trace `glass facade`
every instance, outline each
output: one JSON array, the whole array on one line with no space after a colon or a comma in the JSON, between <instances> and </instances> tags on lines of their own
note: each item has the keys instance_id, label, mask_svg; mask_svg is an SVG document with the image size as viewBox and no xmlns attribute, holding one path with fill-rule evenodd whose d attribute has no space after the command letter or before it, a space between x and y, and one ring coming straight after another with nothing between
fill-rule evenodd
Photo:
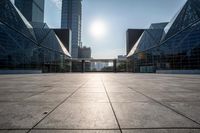
<instances>
[{"instance_id":1,"label":"glass facade","mask_svg":"<svg viewBox=\"0 0 200 133\"><path fill-rule=\"evenodd\" d=\"M15 6L8 0L1 0L0 3L0 51L1 49L0 56L0 69L11 70L9 69L18 70L43 70L43 72L54 72L69 71L68 68L69 68L67 59L69 59L70 55L67 50L62 43L53 30L49 29L47 25L43 23L39 23L31 24L27 21Z\"/></svg>"},{"instance_id":2,"label":"glass facade","mask_svg":"<svg viewBox=\"0 0 200 133\"><path fill-rule=\"evenodd\" d=\"M166 27L161 27L158 29L154 27L152 30L152 25L150 29L144 31L137 43L133 47L128 56L130 61L132 71L137 72L155 72L158 70L200 70L200 0L188 0L184 6L173 19ZM146 34L151 32L154 34Z\"/></svg>"},{"instance_id":3,"label":"glass facade","mask_svg":"<svg viewBox=\"0 0 200 133\"><path fill-rule=\"evenodd\" d=\"M43 22L44 20L44 12L45 0L15 0L15 4L16 6L19 10L24 16L28 21L35 22Z\"/></svg>"}]
</instances>

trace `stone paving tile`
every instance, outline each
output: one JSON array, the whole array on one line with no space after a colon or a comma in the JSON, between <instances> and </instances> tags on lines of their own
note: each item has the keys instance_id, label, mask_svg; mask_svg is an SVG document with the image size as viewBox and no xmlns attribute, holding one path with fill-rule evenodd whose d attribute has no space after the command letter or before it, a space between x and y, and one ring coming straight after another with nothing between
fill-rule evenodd
<instances>
[{"instance_id":1,"label":"stone paving tile","mask_svg":"<svg viewBox=\"0 0 200 133\"><path fill-rule=\"evenodd\" d=\"M3 93L37 93L49 90L52 88L50 87L45 86L47 87L45 87L41 86L43 87L35 85L27 86L26 87L22 85L19 86L13 85L13 87L9 87L3 86L0 87L0 91Z\"/></svg>"},{"instance_id":2,"label":"stone paving tile","mask_svg":"<svg viewBox=\"0 0 200 133\"><path fill-rule=\"evenodd\" d=\"M105 87L101 84L103 83L99 84L86 84L81 87L88 88L101 88ZM97 81L100 82L102 81Z\"/></svg>"},{"instance_id":3,"label":"stone paving tile","mask_svg":"<svg viewBox=\"0 0 200 133\"><path fill-rule=\"evenodd\" d=\"M118 128L117 124L110 106L109 103L64 103L63 105L58 108L51 114L39 124L36 128L55 128L74 129L109 129Z\"/></svg>"},{"instance_id":4,"label":"stone paving tile","mask_svg":"<svg viewBox=\"0 0 200 133\"><path fill-rule=\"evenodd\" d=\"M199 125L176 113L164 107L159 104L155 103L148 103L137 102L133 103L113 103L114 109L116 113L118 119L121 126L121 128L154 128L173 127L199 127Z\"/></svg>"},{"instance_id":5,"label":"stone paving tile","mask_svg":"<svg viewBox=\"0 0 200 133\"><path fill-rule=\"evenodd\" d=\"M134 92L132 90L124 86L122 87L109 87L111 88L107 87L106 88L106 89L108 93L111 92L123 92L121 93L128 92Z\"/></svg>"},{"instance_id":6,"label":"stone paving tile","mask_svg":"<svg viewBox=\"0 0 200 133\"><path fill-rule=\"evenodd\" d=\"M79 92L105 92L105 91L104 87L82 87L82 88L77 91Z\"/></svg>"},{"instance_id":7,"label":"stone paving tile","mask_svg":"<svg viewBox=\"0 0 200 133\"><path fill-rule=\"evenodd\" d=\"M188 92L175 92L177 93L172 92L168 93L170 92L147 92L149 93L144 93L148 96L158 101L166 102L169 101L170 103L170 101L174 102L172 101L177 102L175 101L180 102L184 102L182 101L189 102L200 102L200 92L192 92L194 93Z\"/></svg>"},{"instance_id":8,"label":"stone paving tile","mask_svg":"<svg viewBox=\"0 0 200 133\"><path fill-rule=\"evenodd\" d=\"M179 129L182 128L199 128L199 125L167 108L144 96L135 92L140 92L164 104L190 118L196 121L200 122L199 116L200 108L200 75L194 75L147 74L101 73L75 73L77 74L69 73L67 74L59 74L9 75L0 75L0 129L25 129L30 128L47 115L43 112L47 112L47 113L57 106L70 94L77 90L74 94L37 125L36 129L41 129L32 131L33 132L68 132L77 133L81 132L102 133L109 133L120 132L116 130L112 131L112 129L118 129L117 123L107 97L105 89L106 88L118 120L122 128L160 128L158 129L143 129L125 130L122 132L129 133L135 132L148 133L161 132L185 133L189 132L194 133L200 132L199 129ZM25 130L0 130L0 132L13 133L25 132ZM86 129L84 130L62 130L60 129ZM103 130L92 130L94 129L105 129Z\"/></svg>"},{"instance_id":9,"label":"stone paving tile","mask_svg":"<svg viewBox=\"0 0 200 133\"><path fill-rule=\"evenodd\" d=\"M55 106L56 105L51 103L46 104L42 103L12 103L0 102L0 129L18 129L22 128L22 129L26 128L30 128L33 126L40 120L45 116L44 112L48 112L54 108Z\"/></svg>"},{"instance_id":10,"label":"stone paving tile","mask_svg":"<svg viewBox=\"0 0 200 133\"><path fill-rule=\"evenodd\" d=\"M104 82L104 86L107 88L112 88L110 89L115 88L123 88L126 87L122 84L118 84L114 82L116 81L111 81L113 82L109 84L105 83L108 81L102 81Z\"/></svg>"},{"instance_id":11,"label":"stone paving tile","mask_svg":"<svg viewBox=\"0 0 200 133\"><path fill-rule=\"evenodd\" d=\"M26 130L0 130L0 133L26 133L28 131Z\"/></svg>"},{"instance_id":12,"label":"stone paving tile","mask_svg":"<svg viewBox=\"0 0 200 133\"><path fill-rule=\"evenodd\" d=\"M6 92L5 94L5 92L1 92L0 95L0 102L6 102L10 101L11 102L22 101L26 98L31 97L33 95L38 94L36 93L19 93L21 92L10 93Z\"/></svg>"},{"instance_id":13,"label":"stone paving tile","mask_svg":"<svg viewBox=\"0 0 200 133\"><path fill-rule=\"evenodd\" d=\"M120 133L120 131L116 130L35 130L31 131L31 133Z\"/></svg>"},{"instance_id":14,"label":"stone paving tile","mask_svg":"<svg viewBox=\"0 0 200 133\"><path fill-rule=\"evenodd\" d=\"M47 93L41 93L37 95L35 95L25 99L24 102L42 102L40 103L45 102L54 102L59 103L61 102L69 96L72 94L70 93L57 93L59 92L55 93L51 93L47 92L49 93L45 92Z\"/></svg>"},{"instance_id":15,"label":"stone paving tile","mask_svg":"<svg viewBox=\"0 0 200 133\"><path fill-rule=\"evenodd\" d=\"M54 88L47 91L47 92L52 93L68 93L76 91L78 87L54 87Z\"/></svg>"},{"instance_id":16,"label":"stone paving tile","mask_svg":"<svg viewBox=\"0 0 200 133\"><path fill-rule=\"evenodd\" d=\"M163 103L166 104L166 105L171 107L172 108L185 115L200 123L200 102L167 102Z\"/></svg>"},{"instance_id":17,"label":"stone paving tile","mask_svg":"<svg viewBox=\"0 0 200 133\"><path fill-rule=\"evenodd\" d=\"M134 130L123 130L123 133L200 133L200 129L136 129Z\"/></svg>"},{"instance_id":18,"label":"stone paving tile","mask_svg":"<svg viewBox=\"0 0 200 133\"><path fill-rule=\"evenodd\" d=\"M79 103L84 102L96 102L94 103L99 102L99 103L102 102L109 102L107 96L105 92L103 93L99 92L101 93L91 92L93 93L89 92L85 93L87 92L81 93L78 92L76 93L68 99L68 102L73 102L71 103L76 102L81 102Z\"/></svg>"},{"instance_id":19,"label":"stone paving tile","mask_svg":"<svg viewBox=\"0 0 200 133\"><path fill-rule=\"evenodd\" d=\"M138 102L142 101L140 102L146 102L144 101L148 102L151 102L151 100L144 96L138 93L134 92L109 92L109 96L111 100L111 102Z\"/></svg>"},{"instance_id":20,"label":"stone paving tile","mask_svg":"<svg viewBox=\"0 0 200 133\"><path fill-rule=\"evenodd\" d=\"M162 83L158 83L158 86L157 85L157 83L155 83L156 85L151 85L153 84L149 85L129 85L129 87L130 87L137 90L138 91L150 93L148 92L170 92L168 93L172 92L170 93L183 92L194 92L194 90L184 88L180 87L177 87L169 85L167 85L163 86L159 85L160 84ZM149 86L153 86L154 87L149 87Z\"/></svg>"}]
</instances>

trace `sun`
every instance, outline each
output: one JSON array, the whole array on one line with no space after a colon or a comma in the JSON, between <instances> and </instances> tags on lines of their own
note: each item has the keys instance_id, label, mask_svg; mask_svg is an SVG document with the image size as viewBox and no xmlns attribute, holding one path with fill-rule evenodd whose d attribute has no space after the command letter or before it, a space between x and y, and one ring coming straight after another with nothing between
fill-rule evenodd
<instances>
[{"instance_id":1,"label":"sun","mask_svg":"<svg viewBox=\"0 0 200 133\"><path fill-rule=\"evenodd\" d=\"M104 22L100 20L98 20L94 21L91 25L90 30L91 35L96 38L99 39L97 38L101 38L105 35L106 31L106 26Z\"/></svg>"}]
</instances>

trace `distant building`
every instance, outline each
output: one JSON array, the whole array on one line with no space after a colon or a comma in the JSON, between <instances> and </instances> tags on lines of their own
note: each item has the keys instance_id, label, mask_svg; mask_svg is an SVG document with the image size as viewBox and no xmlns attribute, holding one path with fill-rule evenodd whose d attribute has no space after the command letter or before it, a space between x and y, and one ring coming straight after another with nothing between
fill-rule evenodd
<instances>
[{"instance_id":1,"label":"distant building","mask_svg":"<svg viewBox=\"0 0 200 133\"><path fill-rule=\"evenodd\" d=\"M144 30L145 29L128 29L126 33L126 38L127 42L126 43L126 50L128 56L128 52L129 53L133 46L137 41L142 34Z\"/></svg>"},{"instance_id":2,"label":"distant building","mask_svg":"<svg viewBox=\"0 0 200 133\"><path fill-rule=\"evenodd\" d=\"M31 22L44 22L44 8L45 0L15 0L15 4L16 6L26 19Z\"/></svg>"},{"instance_id":3,"label":"distant building","mask_svg":"<svg viewBox=\"0 0 200 133\"><path fill-rule=\"evenodd\" d=\"M109 63L107 62L92 62L91 65L91 71L102 71L103 68L107 68L109 65Z\"/></svg>"},{"instance_id":4,"label":"distant building","mask_svg":"<svg viewBox=\"0 0 200 133\"><path fill-rule=\"evenodd\" d=\"M119 55L118 58L119 61L126 61L127 58L126 55Z\"/></svg>"},{"instance_id":5,"label":"distant building","mask_svg":"<svg viewBox=\"0 0 200 133\"><path fill-rule=\"evenodd\" d=\"M66 28L71 29L72 33L72 43L71 52L72 58L78 58L78 46L80 45L81 41L81 28L82 10L82 5L81 1L83 0L62 0L62 7L61 24L61 28Z\"/></svg>"},{"instance_id":6,"label":"distant building","mask_svg":"<svg viewBox=\"0 0 200 133\"><path fill-rule=\"evenodd\" d=\"M82 47L80 46L78 51L79 51L78 57L81 58L91 58L91 48L89 47L84 47L86 46Z\"/></svg>"}]
</instances>

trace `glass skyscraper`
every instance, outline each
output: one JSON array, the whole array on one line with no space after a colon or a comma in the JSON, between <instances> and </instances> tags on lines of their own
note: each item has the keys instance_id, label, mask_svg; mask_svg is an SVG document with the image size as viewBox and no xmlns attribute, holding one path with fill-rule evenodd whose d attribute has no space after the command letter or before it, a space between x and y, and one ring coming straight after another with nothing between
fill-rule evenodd
<instances>
[{"instance_id":1,"label":"glass skyscraper","mask_svg":"<svg viewBox=\"0 0 200 133\"><path fill-rule=\"evenodd\" d=\"M43 22L44 20L44 6L45 0L15 0L15 4L16 6L26 19L31 22Z\"/></svg>"},{"instance_id":2,"label":"glass skyscraper","mask_svg":"<svg viewBox=\"0 0 200 133\"><path fill-rule=\"evenodd\" d=\"M200 0L188 0L184 6L181 9L168 24L164 23L152 24L149 29L144 30L142 34L134 45L131 51L129 52L128 57L132 65L132 70L135 72L160 72L187 70L196 71L200 70Z\"/></svg>"},{"instance_id":3,"label":"glass skyscraper","mask_svg":"<svg viewBox=\"0 0 200 133\"><path fill-rule=\"evenodd\" d=\"M81 1L83 0L62 0L62 7L61 24L61 28L67 28L71 30L72 32L72 41L71 52L72 58L78 58L78 46L80 45L81 41L81 25L82 9L82 5Z\"/></svg>"}]
</instances>

